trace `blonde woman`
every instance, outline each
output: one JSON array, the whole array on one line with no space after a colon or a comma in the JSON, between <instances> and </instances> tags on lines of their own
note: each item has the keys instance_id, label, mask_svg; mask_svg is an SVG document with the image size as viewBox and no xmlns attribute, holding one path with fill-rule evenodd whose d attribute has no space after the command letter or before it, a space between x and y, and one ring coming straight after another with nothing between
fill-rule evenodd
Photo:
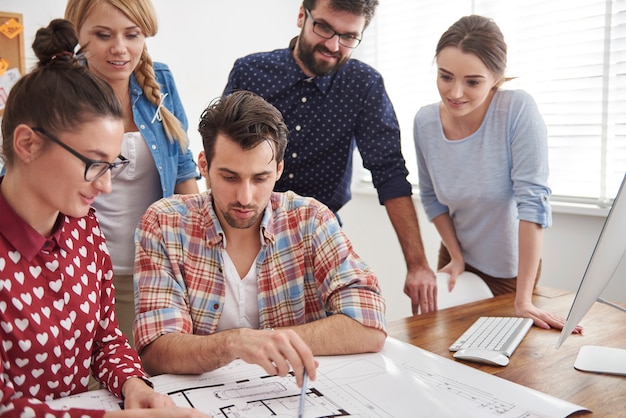
<instances>
[{"instance_id":1,"label":"blonde woman","mask_svg":"<svg viewBox=\"0 0 626 418\"><path fill-rule=\"evenodd\" d=\"M124 138L121 151L130 161L128 169L114 180L112 193L98 198L94 204L109 246L115 274L116 308L121 328L132 342L132 325L134 317L133 275L134 263L134 231L140 217L152 202L175 193L182 194L198 192L197 180L199 174L191 153L188 148L187 119L171 72L165 64L154 63L147 51L146 38L156 35L158 27L155 10L150 0L68 0L64 16L77 27L82 56L89 69L112 86L120 100L124 111Z\"/></svg>"}]
</instances>

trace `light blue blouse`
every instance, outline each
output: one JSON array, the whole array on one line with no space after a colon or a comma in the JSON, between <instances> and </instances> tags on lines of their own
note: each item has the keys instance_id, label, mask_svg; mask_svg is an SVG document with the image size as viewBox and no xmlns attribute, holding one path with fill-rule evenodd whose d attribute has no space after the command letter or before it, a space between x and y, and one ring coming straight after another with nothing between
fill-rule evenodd
<instances>
[{"instance_id":1,"label":"light blue blouse","mask_svg":"<svg viewBox=\"0 0 626 418\"><path fill-rule=\"evenodd\" d=\"M494 277L517 277L518 255L518 224L520 219L547 227L551 225L550 190L547 184L548 170L547 129L534 100L528 93L520 90L498 90L494 96L481 127L467 138L452 141L445 138L439 112L439 102L420 108L414 119L414 138L418 161L420 194L423 206L430 220L446 212L450 214L466 263Z\"/></svg>"}]
</instances>

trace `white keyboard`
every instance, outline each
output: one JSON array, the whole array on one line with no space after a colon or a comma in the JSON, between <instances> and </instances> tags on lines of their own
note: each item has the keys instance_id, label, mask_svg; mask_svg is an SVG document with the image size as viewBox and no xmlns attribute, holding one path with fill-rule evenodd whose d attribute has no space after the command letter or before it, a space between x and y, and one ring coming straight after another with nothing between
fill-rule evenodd
<instances>
[{"instance_id":1,"label":"white keyboard","mask_svg":"<svg viewBox=\"0 0 626 418\"><path fill-rule=\"evenodd\" d=\"M450 351L458 351L462 349L479 348L500 352L510 357L527 333L533 324L533 320L529 318L511 317L479 317L449 348Z\"/></svg>"}]
</instances>

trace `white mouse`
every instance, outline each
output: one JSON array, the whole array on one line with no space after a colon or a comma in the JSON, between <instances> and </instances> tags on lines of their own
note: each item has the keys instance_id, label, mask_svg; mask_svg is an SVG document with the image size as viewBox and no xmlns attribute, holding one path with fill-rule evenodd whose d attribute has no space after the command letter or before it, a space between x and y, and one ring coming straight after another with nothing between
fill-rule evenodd
<instances>
[{"instance_id":1,"label":"white mouse","mask_svg":"<svg viewBox=\"0 0 626 418\"><path fill-rule=\"evenodd\" d=\"M478 362L492 365L505 366L509 364L509 358L505 354L495 351L477 348L473 348L471 349L463 349L456 352L453 356L458 359Z\"/></svg>"}]
</instances>

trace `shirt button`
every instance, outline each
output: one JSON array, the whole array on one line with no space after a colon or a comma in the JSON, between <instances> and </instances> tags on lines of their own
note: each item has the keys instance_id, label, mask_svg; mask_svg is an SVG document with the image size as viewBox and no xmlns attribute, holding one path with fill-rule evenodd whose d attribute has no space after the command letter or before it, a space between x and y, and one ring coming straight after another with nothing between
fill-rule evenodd
<instances>
[{"instance_id":1,"label":"shirt button","mask_svg":"<svg viewBox=\"0 0 626 418\"><path fill-rule=\"evenodd\" d=\"M145 129L145 125L141 124L143 125L140 125L140 129Z\"/></svg>"},{"instance_id":2,"label":"shirt button","mask_svg":"<svg viewBox=\"0 0 626 418\"><path fill-rule=\"evenodd\" d=\"M293 159L296 159L298 155L296 154L298 153L293 152L295 153L291 153L293 154L291 155Z\"/></svg>"},{"instance_id":3,"label":"shirt button","mask_svg":"<svg viewBox=\"0 0 626 418\"><path fill-rule=\"evenodd\" d=\"M217 310L219 308L219 304L217 303L216 302L213 306L213 309Z\"/></svg>"},{"instance_id":4,"label":"shirt button","mask_svg":"<svg viewBox=\"0 0 626 418\"><path fill-rule=\"evenodd\" d=\"M156 151L157 147L156 145L152 145L151 147L154 151L155 149Z\"/></svg>"},{"instance_id":5,"label":"shirt button","mask_svg":"<svg viewBox=\"0 0 626 418\"><path fill-rule=\"evenodd\" d=\"M295 177L293 173L289 173L288 176L288 178L293 179Z\"/></svg>"},{"instance_id":6,"label":"shirt button","mask_svg":"<svg viewBox=\"0 0 626 418\"><path fill-rule=\"evenodd\" d=\"M296 131L301 131L301 129L302 129L300 125L297 125L295 128Z\"/></svg>"},{"instance_id":7,"label":"shirt button","mask_svg":"<svg viewBox=\"0 0 626 418\"><path fill-rule=\"evenodd\" d=\"M301 100L302 103L306 103L307 102L307 98L306 97L302 97Z\"/></svg>"}]
</instances>

